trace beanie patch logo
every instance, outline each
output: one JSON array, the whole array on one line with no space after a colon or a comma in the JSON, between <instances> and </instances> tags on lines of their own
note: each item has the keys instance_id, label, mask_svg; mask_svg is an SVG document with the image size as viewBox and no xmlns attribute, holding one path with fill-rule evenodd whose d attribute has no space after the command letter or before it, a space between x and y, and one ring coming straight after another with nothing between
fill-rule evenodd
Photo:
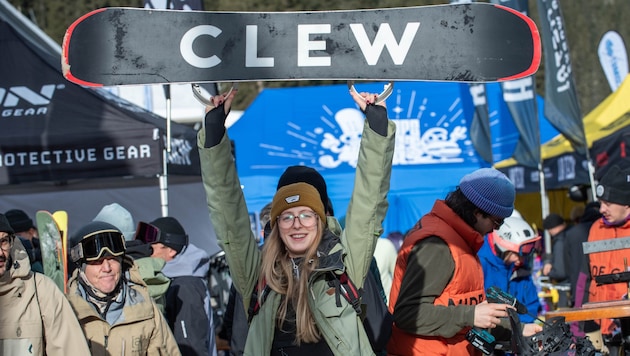
<instances>
[{"instance_id":1,"label":"beanie patch logo","mask_svg":"<svg viewBox=\"0 0 630 356\"><path fill-rule=\"evenodd\" d=\"M300 195L298 194L296 195L290 196L285 198L285 200L287 204L291 204L299 201L300 199Z\"/></svg>"},{"instance_id":2,"label":"beanie patch logo","mask_svg":"<svg viewBox=\"0 0 630 356\"><path fill-rule=\"evenodd\" d=\"M604 186L600 184L596 188L596 196L599 197L603 196L604 192Z\"/></svg>"}]
</instances>

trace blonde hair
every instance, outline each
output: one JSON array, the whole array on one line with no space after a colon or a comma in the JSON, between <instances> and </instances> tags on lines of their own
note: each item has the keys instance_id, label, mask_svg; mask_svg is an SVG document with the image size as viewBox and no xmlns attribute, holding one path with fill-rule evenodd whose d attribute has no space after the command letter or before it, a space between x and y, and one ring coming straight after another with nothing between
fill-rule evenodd
<instances>
[{"instance_id":1,"label":"blonde hair","mask_svg":"<svg viewBox=\"0 0 630 356\"><path fill-rule=\"evenodd\" d=\"M266 284L274 291L284 297L276 314L277 326L281 328L287 316L288 303L292 303L295 310L296 340L298 346L301 342L310 343L319 341L321 336L310 308L309 303L308 281L310 275L318 265L317 249L322 239L324 228L323 222L318 218L317 228L317 237L307 251L299 266L299 278L295 278L293 272L293 263L279 234L278 226L274 226L262 249L262 259L258 290L263 290ZM260 298L262 293L258 293Z\"/></svg>"}]
</instances>

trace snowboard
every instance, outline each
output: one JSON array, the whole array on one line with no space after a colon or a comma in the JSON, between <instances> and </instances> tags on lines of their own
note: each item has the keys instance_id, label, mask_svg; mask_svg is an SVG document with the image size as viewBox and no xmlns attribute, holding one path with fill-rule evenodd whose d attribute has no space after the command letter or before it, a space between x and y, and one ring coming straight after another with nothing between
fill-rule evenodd
<instances>
[{"instance_id":1,"label":"snowboard","mask_svg":"<svg viewBox=\"0 0 630 356\"><path fill-rule=\"evenodd\" d=\"M36 217L37 229L39 234L44 274L52 279L62 292L65 288L64 263L65 257L63 256L62 239L59 229L51 213L50 212L41 210L36 212Z\"/></svg>"},{"instance_id":2,"label":"snowboard","mask_svg":"<svg viewBox=\"0 0 630 356\"><path fill-rule=\"evenodd\" d=\"M93 11L76 20L66 31L62 51L62 69L66 78L75 83L88 86L211 82L318 80L367 80L390 81L404 80L477 82L505 81L534 74L539 67L541 56L540 37L535 24L530 18L510 8L488 3L465 4L336 11L285 12L216 12L161 10L130 8L104 8Z\"/></svg>"},{"instance_id":3,"label":"snowboard","mask_svg":"<svg viewBox=\"0 0 630 356\"><path fill-rule=\"evenodd\" d=\"M62 246L63 271L64 279L64 293L67 293L68 269L68 241L69 237L68 228L68 215L66 211L60 210L56 211L52 214L61 236Z\"/></svg>"}]
</instances>

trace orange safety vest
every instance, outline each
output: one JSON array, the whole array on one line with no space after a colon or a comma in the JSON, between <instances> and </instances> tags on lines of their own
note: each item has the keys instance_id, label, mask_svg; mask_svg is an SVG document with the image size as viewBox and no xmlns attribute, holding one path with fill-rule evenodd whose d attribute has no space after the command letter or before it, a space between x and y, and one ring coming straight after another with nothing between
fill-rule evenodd
<instances>
[{"instance_id":1,"label":"orange safety vest","mask_svg":"<svg viewBox=\"0 0 630 356\"><path fill-rule=\"evenodd\" d=\"M474 305L480 303L485 299L483 270L476 254L483 243L483 237L454 213L443 201L437 201L431 212L421 219L421 229L413 231L405 240L398 255L393 281L390 293L390 312L393 312L399 294L402 281L407 265L408 257L413 247L424 238L431 236L438 236L447 243L455 264L453 276L441 294L434 301L434 305L440 305L444 306L465 304ZM481 355L466 339L465 335L471 327L466 327L450 338L434 336L423 336L409 333L397 328L394 322L392 333L387 349L389 355L451 355L455 356L466 355ZM463 237L459 234L466 231Z\"/></svg>"},{"instance_id":2,"label":"orange safety vest","mask_svg":"<svg viewBox=\"0 0 630 356\"><path fill-rule=\"evenodd\" d=\"M622 299L623 295L628 294L628 285L625 283L617 283L601 285L597 285L594 277L601 275L624 272L624 258L630 259L630 249L623 249L593 253L589 254L589 266L592 278L589 290L589 302L616 301ZM630 236L630 220L620 226L609 226L605 224L601 218L591 226L588 238L588 242L600 241L610 239ZM611 319L600 319L600 325L602 334L612 334L616 327Z\"/></svg>"}]
</instances>

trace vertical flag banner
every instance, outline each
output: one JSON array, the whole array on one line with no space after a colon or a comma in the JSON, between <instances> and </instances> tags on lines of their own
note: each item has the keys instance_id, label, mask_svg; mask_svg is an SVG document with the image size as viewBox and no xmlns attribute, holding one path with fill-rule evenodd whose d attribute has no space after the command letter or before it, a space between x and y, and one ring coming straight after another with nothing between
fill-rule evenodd
<instances>
[{"instance_id":1,"label":"vertical flag banner","mask_svg":"<svg viewBox=\"0 0 630 356\"><path fill-rule=\"evenodd\" d=\"M470 129L470 138L473 146L480 157L485 161L491 164L494 163L493 157L490 128L490 124L485 84L478 83L474 84L470 84L469 88L472 98L475 110Z\"/></svg>"},{"instance_id":2,"label":"vertical flag banner","mask_svg":"<svg viewBox=\"0 0 630 356\"><path fill-rule=\"evenodd\" d=\"M540 138L538 122L538 113L536 101L535 84L534 75L516 80L501 83L503 94L503 98L511 114L520 136L519 140L514 150L513 157L519 164L532 168L537 168L541 161ZM528 11L528 0L493 0L490 2L509 7L527 15Z\"/></svg>"},{"instance_id":3,"label":"vertical flag banner","mask_svg":"<svg viewBox=\"0 0 630 356\"><path fill-rule=\"evenodd\" d=\"M600 63L605 74L612 91L614 92L621 84L627 75L629 70L628 65L627 51L622 37L616 31L608 31L603 35L598 47L598 52Z\"/></svg>"},{"instance_id":4,"label":"vertical flag banner","mask_svg":"<svg viewBox=\"0 0 630 356\"><path fill-rule=\"evenodd\" d=\"M538 0L538 9L541 22L541 33L545 70L545 115L551 124L569 140L578 154L586 154L586 141L583 123L576 92L564 22L558 0Z\"/></svg>"},{"instance_id":5,"label":"vertical flag banner","mask_svg":"<svg viewBox=\"0 0 630 356\"><path fill-rule=\"evenodd\" d=\"M532 168L537 168L541 161L540 136L538 122L538 113L535 95L535 85L534 76L501 83L503 98L511 114L520 136L517 144L513 153L513 158L520 164Z\"/></svg>"}]
</instances>

